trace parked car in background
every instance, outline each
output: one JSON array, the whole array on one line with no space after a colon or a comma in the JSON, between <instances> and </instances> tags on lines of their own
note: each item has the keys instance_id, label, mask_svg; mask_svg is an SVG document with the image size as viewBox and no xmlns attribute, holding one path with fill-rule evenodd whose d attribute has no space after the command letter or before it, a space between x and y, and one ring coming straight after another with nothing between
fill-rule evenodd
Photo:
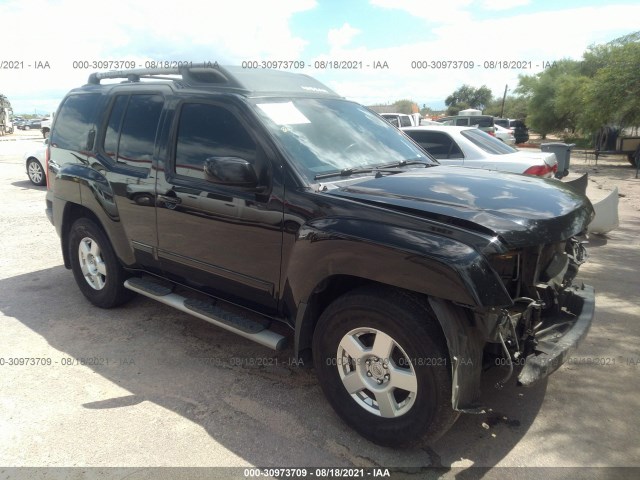
<instances>
[{"instance_id":1,"label":"parked car in background","mask_svg":"<svg viewBox=\"0 0 640 480\"><path fill-rule=\"evenodd\" d=\"M450 126L465 126L476 127L492 136L494 133L494 117L489 115L458 115L456 116L443 117L436 120L439 123Z\"/></svg>"},{"instance_id":2,"label":"parked car in background","mask_svg":"<svg viewBox=\"0 0 640 480\"><path fill-rule=\"evenodd\" d=\"M502 118L495 118L494 121L495 125L498 125L504 128L510 129L513 131L516 143L517 144L524 143L529 140L529 135L528 128L522 120Z\"/></svg>"},{"instance_id":3,"label":"parked car in background","mask_svg":"<svg viewBox=\"0 0 640 480\"><path fill-rule=\"evenodd\" d=\"M422 126L418 127L408 127L400 129L405 133L442 164L447 165L454 165L504 171L550 178L554 176L557 169L557 160L555 154L550 152L528 151L519 151L477 128L448 126Z\"/></svg>"},{"instance_id":4,"label":"parked car in background","mask_svg":"<svg viewBox=\"0 0 640 480\"><path fill-rule=\"evenodd\" d=\"M41 122L43 122L39 119L34 119L27 121L24 125L24 130L37 129L39 130L41 127Z\"/></svg>"},{"instance_id":5,"label":"parked car in background","mask_svg":"<svg viewBox=\"0 0 640 480\"><path fill-rule=\"evenodd\" d=\"M47 141L45 140L41 145L25 153L24 158L28 179L35 185L40 186L46 185L46 171L45 154L47 146Z\"/></svg>"},{"instance_id":6,"label":"parked car in background","mask_svg":"<svg viewBox=\"0 0 640 480\"><path fill-rule=\"evenodd\" d=\"M381 113L380 115L386 120L393 125L397 127L404 127L415 126L415 122L412 116L407 114L397 113Z\"/></svg>"},{"instance_id":7,"label":"parked car in background","mask_svg":"<svg viewBox=\"0 0 640 480\"><path fill-rule=\"evenodd\" d=\"M512 146L516 143L514 134L512 130L508 129L496 124L494 127L495 129L494 136L506 144Z\"/></svg>"}]
</instances>

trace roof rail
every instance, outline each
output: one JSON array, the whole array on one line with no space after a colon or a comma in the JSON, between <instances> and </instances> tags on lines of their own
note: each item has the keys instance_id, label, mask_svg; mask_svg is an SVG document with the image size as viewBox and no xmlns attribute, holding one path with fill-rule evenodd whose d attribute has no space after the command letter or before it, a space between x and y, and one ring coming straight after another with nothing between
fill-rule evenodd
<instances>
[{"instance_id":1,"label":"roof rail","mask_svg":"<svg viewBox=\"0 0 640 480\"><path fill-rule=\"evenodd\" d=\"M190 63L173 68L153 68L122 70L116 70L104 72L91 73L88 80L88 84L99 85L101 80L106 79L116 79L121 78L126 79L131 82L139 82L141 78L172 80L176 80L175 78L167 77L167 75L179 75L186 84L220 84L231 87L242 88L238 81L216 62L212 63L206 63L194 64Z\"/></svg>"}]
</instances>

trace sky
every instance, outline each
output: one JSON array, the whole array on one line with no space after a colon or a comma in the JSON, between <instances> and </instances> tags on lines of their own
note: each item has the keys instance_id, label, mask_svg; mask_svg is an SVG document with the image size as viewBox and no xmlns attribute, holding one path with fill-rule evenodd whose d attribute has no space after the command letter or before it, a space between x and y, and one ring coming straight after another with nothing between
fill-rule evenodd
<instances>
[{"instance_id":1,"label":"sky","mask_svg":"<svg viewBox=\"0 0 640 480\"><path fill-rule=\"evenodd\" d=\"M495 96L501 96L507 84L509 91L517 87L519 75L534 75L555 61L565 58L579 60L590 45L603 43L638 30L640 11L639 1L547 0L273 0L266 1L138 0L129 3L118 0L96 3L81 0L0 0L0 25L3 41L0 50L0 92L8 97L16 114L53 112L68 90L85 84L91 72L109 70L94 62L126 61L141 69L149 62L217 62L223 65L241 65L245 62L294 61L292 71L313 76L346 98L368 105L392 103L400 99L411 99L421 107L443 108L445 98L463 84L489 87ZM336 62L357 68L333 68Z\"/></svg>"}]
</instances>

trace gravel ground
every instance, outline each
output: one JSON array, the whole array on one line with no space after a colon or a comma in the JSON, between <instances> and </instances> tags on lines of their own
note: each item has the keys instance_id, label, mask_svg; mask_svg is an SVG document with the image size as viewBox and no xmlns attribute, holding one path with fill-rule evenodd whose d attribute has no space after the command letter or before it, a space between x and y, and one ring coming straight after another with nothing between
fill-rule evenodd
<instances>
[{"instance_id":1,"label":"gravel ground","mask_svg":"<svg viewBox=\"0 0 640 480\"><path fill-rule=\"evenodd\" d=\"M26 177L22 154L39 141L33 131L0 139L0 221L3 237L0 247L0 313L2 358L26 357L44 359L45 365L0 366L0 464L4 467L84 467L76 470L18 470L0 467L0 478L181 478L210 475L243 477L243 471L154 470L149 467L248 467L253 466L402 467L410 478L411 467L438 467L443 478L528 478L578 476L585 478L637 478L639 470L544 470L506 467L640 467L639 419L640 331L638 299L640 283L640 180L633 179L635 172L623 157L600 158L598 165L575 153L570 178L585 170L590 174L589 196L596 199L616 185L620 193L620 227L606 236L592 236L589 248L590 260L581 270L579 279L596 287L597 317L590 332L574 357L549 379L529 389L518 388L513 381L498 392L493 386L503 372L489 371L483 384L484 401L493 408L485 415L463 415L449 433L433 445L400 450L377 447L355 434L339 420L323 397L313 372L289 364L290 350L279 354L140 296L125 307L107 311L92 307L80 294L69 271L63 268L58 237L44 214L45 187L33 187ZM136 467L117 470L95 470L86 467Z\"/></svg>"}]
</instances>

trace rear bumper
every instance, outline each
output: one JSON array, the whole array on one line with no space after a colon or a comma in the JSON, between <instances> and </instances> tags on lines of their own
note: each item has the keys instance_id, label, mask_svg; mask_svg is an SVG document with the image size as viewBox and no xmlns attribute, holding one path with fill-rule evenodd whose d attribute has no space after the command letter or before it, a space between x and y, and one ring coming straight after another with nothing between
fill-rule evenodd
<instances>
[{"instance_id":1,"label":"rear bumper","mask_svg":"<svg viewBox=\"0 0 640 480\"><path fill-rule=\"evenodd\" d=\"M535 353L527 357L523 368L518 377L519 384L529 386L546 377L555 371L564 363L586 335L592 323L595 313L595 292L593 287L583 285L579 287L572 287L566 290L561 299L561 303L570 313L561 312L558 316L547 321L544 329L546 333L537 336L538 343Z\"/></svg>"}]
</instances>

